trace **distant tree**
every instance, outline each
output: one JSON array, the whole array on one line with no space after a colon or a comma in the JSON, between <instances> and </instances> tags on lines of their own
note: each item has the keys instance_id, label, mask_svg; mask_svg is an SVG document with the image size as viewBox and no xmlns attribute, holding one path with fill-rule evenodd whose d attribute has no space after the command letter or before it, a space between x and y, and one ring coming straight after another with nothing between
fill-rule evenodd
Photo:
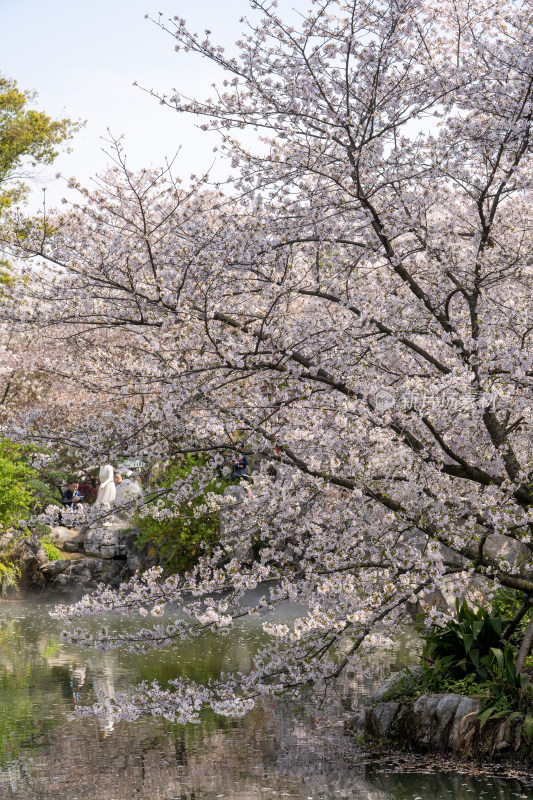
<instances>
[{"instance_id":1,"label":"distant tree","mask_svg":"<svg viewBox=\"0 0 533 800\"><path fill-rule=\"evenodd\" d=\"M15 80L0 75L0 230L5 219L5 213L13 204L23 202L29 189L27 181L31 176L33 169L40 165L50 165L58 154L60 146L80 128L80 123L65 118L55 120L45 113L32 107L36 99L36 92L21 90ZM30 338L19 335L12 325L0 326L0 346L2 350L2 359L0 365L0 422L7 407L26 407L50 392L52 383L48 374L42 370L42 344L34 333ZM8 259L3 257L0 243L0 304L7 295L16 275ZM40 226L40 219L25 220L25 231Z\"/></svg>"},{"instance_id":2,"label":"distant tree","mask_svg":"<svg viewBox=\"0 0 533 800\"><path fill-rule=\"evenodd\" d=\"M35 92L21 90L15 80L0 76L0 210L9 206L23 198L27 190L25 182L30 170L40 164L51 164L59 152L58 148L65 140L70 139L81 125L67 118L55 120L43 112L31 107L31 103L37 98Z\"/></svg>"}]
</instances>

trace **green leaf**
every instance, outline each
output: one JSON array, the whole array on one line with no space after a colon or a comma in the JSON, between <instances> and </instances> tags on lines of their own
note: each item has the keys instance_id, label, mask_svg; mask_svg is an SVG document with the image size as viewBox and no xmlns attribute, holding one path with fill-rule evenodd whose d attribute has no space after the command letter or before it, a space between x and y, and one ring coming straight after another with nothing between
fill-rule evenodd
<instances>
[{"instance_id":1,"label":"green leaf","mask_svg":"<svg viewBox=\"0 0 533 800\"><path fill-rule=\"evenodd\" d=\"M492 715L495 710L496 706L491 706L486 708L479 713L478 717L480 724L480 730L485 726L486 722L490 719Z\"/></svg>"},{"instance_id":2,"label":"green leaf","mask_svg":"<svg viewBox=\"0 0 533 800\"><path fill-rule=\"evenodd\" d=\"M529 686L531 685L530 676L526 673L519 673L519 676L518 676L520 684L520 689L524 690Z\"/></svg>"},{"instance_id":3,"label":"green leaf","mask_svg":"<svg viewBox=\"0 0 533 800\"><path fill-rule=\"evenodd\" d=\"M526 714L524 721L523 730L525 735L530 743L533 739L533 716L530 714Z\"/></svg>"},{"instance_id":4,"label":"green leaf","mask_svg":"<svg viewBox=\"0 0 533 800\"><path fill-rule=\"evenodd\" d=\"M498 648L491 648L490 651L494 657L497 663L499 673L503 675L504 665L504 658L502 650Z\"/></svg>"}]
</instances>

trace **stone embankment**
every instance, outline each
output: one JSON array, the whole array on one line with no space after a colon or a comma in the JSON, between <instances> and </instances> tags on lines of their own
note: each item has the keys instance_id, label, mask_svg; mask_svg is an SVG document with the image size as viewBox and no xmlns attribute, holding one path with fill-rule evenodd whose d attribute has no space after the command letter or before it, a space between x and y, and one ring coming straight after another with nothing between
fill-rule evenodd
<instances>
[{"instance_id":1,"label":"stone embankment","mask_svg":"<svg viewBox=\"0 0 533 800\"><path fill-rule=\"evenodd\" d=\"M45 538L54 544L62 553L62 558L50 561L39 537L17 539L15 533L0 537L0 550L5 549L18 567L20 572L19 585L21 590L27 592L61 593L65 594L91 591L101 583L115 587L138 571L154 566L158 563L157 555L146 548L140 549L136 544L138 532L126 517L115 516L114 521L104 524L78 528L59 526L52 528ZM242 539L230 529L231 509L221 513L221 542L228 556L245 560L253 557L249 536ZM243 486L228 486L225 492L238 507L248 493Z\"/></svg>"},{"instance_id":2,"label":"stone embankment","mask_svg":"<svg viewBox=\"0 0 533 800\"><path fill-rule=\"evenodd\" d=\"M517 718L501 719L481 730L478 717L482 704L478 699L453 693L423 694L416 699L394 700L386 699L395 694L394 690L398 681L405 681L406 673L402 672L390 677L370 699L371 705L358 711L346 726L354 733L389 746L408 748L421 753L437 753L463 757L472 755L508 758L514 757L519 743L517 735Z\"/></svg>"},{"instance_id":3,"label":"stone embankment","mask_svg":"<svg viewBox=\"0 0 533 800\"><path fill-rule=\"evenodd\" d=\"M478 723L476 717L480 709L480 703L475 699L456 694L426 694L411 702L378 702L371 707L359 711L350 722L349 726L352 731L366 735L381 741L397 742L421 752L450 752L467 754L470 750L475 736L478 731Z\"/></svg>"},{"instance_id":4,"label":"stone embankment","mask_svg":"<svg viewBox=\"0 0 533 800\"><path fill-rule=\"evenodd\" d=\"M19 585L22 591L43 591L47 593L76 593L93 590L100 583L115 587L139 570L155 565L155 561L135 546L137 531L124 521L117 521L110 525L93 527L87 529L55 527L47 537L62 553L64 557L50 561L39 538L33 537L0 544L11 545L11 556L18 565L20 573Z\"/></svg>"}]
</instances>

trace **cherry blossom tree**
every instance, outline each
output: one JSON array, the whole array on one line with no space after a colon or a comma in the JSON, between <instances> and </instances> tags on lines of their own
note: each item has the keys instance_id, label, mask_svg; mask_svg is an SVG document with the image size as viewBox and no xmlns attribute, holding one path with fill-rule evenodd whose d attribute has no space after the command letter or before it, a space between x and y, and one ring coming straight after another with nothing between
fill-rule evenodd
<instances>
[{"instance_id":1,"label":"cherry blossom tree","mask_svg":"<svg viewBox=\"0 0 533 800\"><path fill-rule=\"evenodd\" d=\"M116 718L134 718L144 711L182 721L196 719L204 704L223 714L244 714L258 696L296 691L313 682L329 683L364 652L394 632L407 606L436 590L465 592L473 576L531 597L533 472L531 435L532 344L531 136L533 73L531 3L478 0L317 0L297 24L284 21L273 2L251 2L253 17L232 57L205 36L193 35L183 20L156 21L181 48L216 62L228 76L210 100L191 102L177 93L159 99L179 112L197 114L203 128L220 131L222 153L232 162L228 187L209 187L207 175L185 186L165 172L130 174L118 143L115 167L78 206L50 221L50 236L23 240L18 246L43 258L38 281L26 281L25 292L32 309L24 322L98 341L83 371L84 386L125 402L119 419L106 408L76 433L77 442L109 458L131 450L154 459L181 452L207 454L208 462L167 491L176 508L210 480L224 450L241 447L262 457L248 496L233 509L232 524L244 547L255 540L256 558L232 559L221 547L206 555L189 575L164 577L153 569L116 591L105 590L57 613L69 620L111 609L160 616L168 602L182 602L187 615L130 634L89 633L77 628L65 637L84 646L154 648L214 629L222 635L244 614L264 615L271 642L260 651L249 674L224 675L203 688L181 679L168 688L145 684L132 696L107 701ZM302 616L290 625L269 623L268 614L286 599L303 604ZM245 593L263 586L262 600L250 607ZM257 131L257 145L245 147L240 131ZM172 513L160 501L148 513Z\"/></svg>"}]
</instances>

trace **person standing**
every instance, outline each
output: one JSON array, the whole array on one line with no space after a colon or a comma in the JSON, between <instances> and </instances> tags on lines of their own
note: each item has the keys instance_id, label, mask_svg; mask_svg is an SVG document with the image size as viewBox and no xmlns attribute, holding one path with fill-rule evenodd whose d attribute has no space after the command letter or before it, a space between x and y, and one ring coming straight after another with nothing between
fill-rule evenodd
<instances>
[{"instance_id":1,"label":"person standing","mask_svg":"<svg viewBox=\"0 0 533 800\"><path fill-rule=\"evenodd\" d=\"M105 526L113 525L113 517L111 512L115 501L116 493L116 486L114 480L114 468L109 464L100 468L99 475L100 484L96 500L94 506L103 511L104 520L101 524Z\"/></svg>"}]
</instances>

